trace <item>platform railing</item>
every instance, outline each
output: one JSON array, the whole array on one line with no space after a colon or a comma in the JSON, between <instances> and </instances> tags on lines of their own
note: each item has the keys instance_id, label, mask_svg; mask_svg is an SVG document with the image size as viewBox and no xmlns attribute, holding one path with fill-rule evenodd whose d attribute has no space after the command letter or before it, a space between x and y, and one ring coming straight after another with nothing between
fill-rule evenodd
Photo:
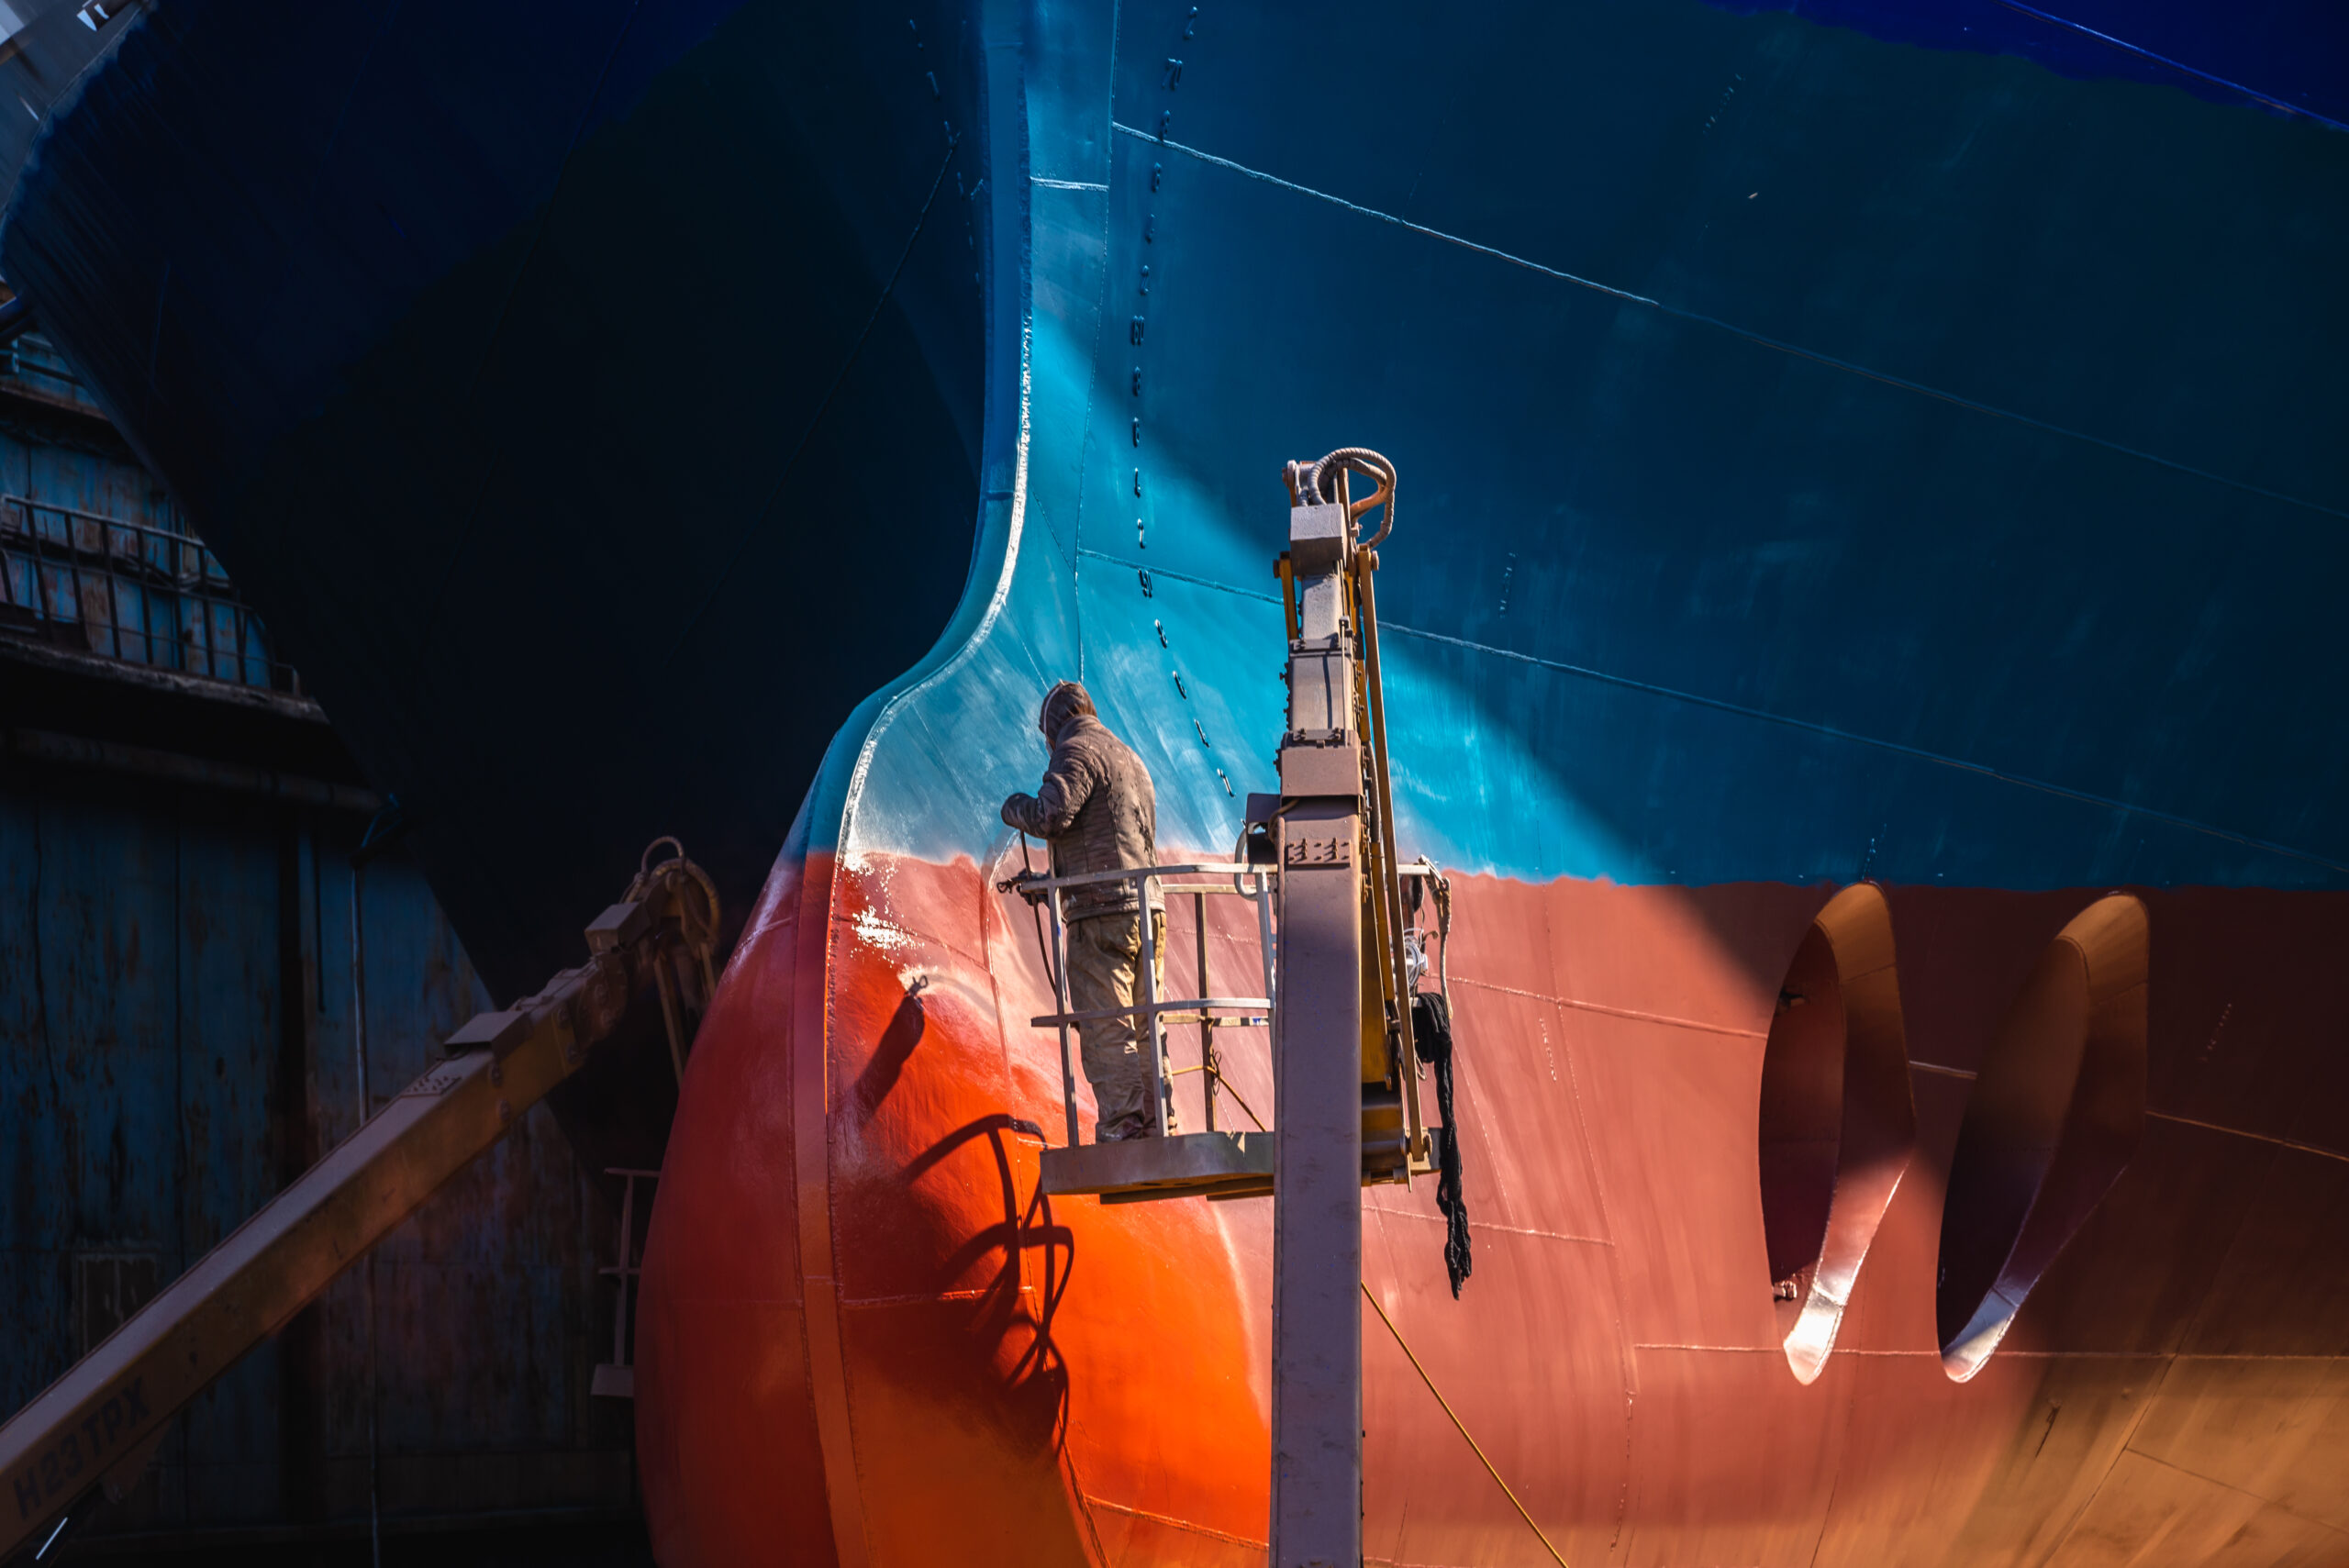
<instances>
[{"instance_id":1,"label":"platform railing","mask_svg":"<svg viewBox=\"0 0 2349 1568\"><path fill-rule=\"evenodd\" d=\"M298 673L273 658L270 639L256 613L240 600L211 549L191 535L15 495L0 494L0 620L17 621L21 629L106 657L248 685L300 692Z\"/></svg>"},{"instance_id":2,"label":"platform railing","mask_svg":"<svg viewBox=\"0 0 2349 1568\"><path fill-rule=\"evenodd\" d=\"M1079 1024L1123 1016L1133 1018L1138 1032L1147 1040L1153 1111L1152 1136L1164 1137L1172 1125L1172 1075L1168 1071L1164 1028L1168 1022L1199 1024L1207 1126L1213 1131L1219 1067L1211 1040L1215 1024L1271 1025L1275 1055L1278 1051L1273 900L1275 868L1243 863L1199 862L1132 868L1061 876L1021 876L1003 885L1049 907L1056 1011L1031 1019L1031 1027L1058 1029L1067 1143L1071 1149L1081 1143L1070 1029ZM1210 895L1238 896L1256 905L1264 989L1262 996L1158 996L1158 941L1149 917L1153 887L1161 895L1191 894L1199 928L1200 987L1206 990L1205 899ZM1133 1006L1074 1011L1068 990L1067 925L1061 898L1064 890L1115 883L1132 884L1140 908L1141 947L1136 1001ZM1168 880L1192 877L1215 879L1197 883Z\"/></svg>"}]
</instances>

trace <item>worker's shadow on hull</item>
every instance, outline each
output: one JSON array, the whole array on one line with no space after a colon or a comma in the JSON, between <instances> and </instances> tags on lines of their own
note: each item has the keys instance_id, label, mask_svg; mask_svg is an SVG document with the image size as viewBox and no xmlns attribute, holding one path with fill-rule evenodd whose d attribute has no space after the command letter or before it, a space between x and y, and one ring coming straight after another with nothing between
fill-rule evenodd
<instances>
[{"instance_id":1,"label":"worker's shadow on hull","mask_svg":"<svg viewBox=\"0 0 2349 1568\"><path fill-rule=\"evenodd\" d=\"M919 1375L935 1393L958 1386L1008 1449L1049 1460L1058 1454L1068 1418L1070 1378L1052 1329L1072 1277L1075 1240L1070 1228L1056 1222L1039 1182L1035 1154L1043 1138L1035 1123L996 1110L945 1131L905 1164L886 1185L895 1216L880 1224L896 1234L927 1233L919 1251L936 1260L925 1270L952 1330L910 1351L930 1363ZM955 1079L954 1062L974 1045L953 1027L958 1011L927 974L916 977L899 1000L844 1098L860 1133L887 1119L890 1097L925 1087L924 1073ZM958 1157L983 1141L989 1158L984 1166ZM962 1180L941 1185L932 1177L949 1166Z\"/></svg>"},{"instance_id":2,"label":"worker's shadow on hull","mask_svg":"<svg viewBox=\"0 0 2349 1568\"><path fill-rule=\"evenodd\" d=\"M1001 1113L980 1118L947 1134L905 1168L904 1178L909 1185L966 1144L984 1139L991 1154L1001 1199L1000 1218L966 1237L939 1262L940 1280L961 1281L992 1260L994 1265L971 1303L965 1330L969 1344L983 1351L998 1410L1023 1446L1056 1453L1064 1436L1069 1398L1066 1365L1052 1338L1052 1323L1068 1290L1074 1261L1074 1233L1054 1219L1049 1200L1038 1184L1023 1206L1011 1139L1041 1140L1035 1124ZM1030 1266L1040 1267L1041 1278L1031 1284L1028 1276Z\"/></svg>"},{"instance_id":3,"label":"worker's shadow on hull","mask_svg":"<svg viewBox=\"0 0 2349 1568\"><path fill-rule=\"evenodd\" d=\"M926 1036L927 1016L922 995L930 982L927 975L917 977L893 1014L866 1064L854 1082L850 1097L861 1128L870 1123L881 1105L898 1082L906 1065Z\"/></svg>"}]
</instances>

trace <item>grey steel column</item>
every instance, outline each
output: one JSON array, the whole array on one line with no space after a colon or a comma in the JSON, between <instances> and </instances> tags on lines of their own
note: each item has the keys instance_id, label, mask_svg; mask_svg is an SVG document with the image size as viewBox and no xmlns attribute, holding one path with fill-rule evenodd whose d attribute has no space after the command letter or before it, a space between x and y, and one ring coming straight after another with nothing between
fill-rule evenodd
<instances>
[{"instance_id":1,"label":"grey steel column","mask_svg":"<svg viewBox=\"0 0 2349 1568\"><path fill-rule=\"evenodd\" d=\"M1360 1568L1361 1551L1361 757L1353 715L1353 638L1343 617L1342 570L1352 536L1342 506L1309 506L1292 510L1291 562L1299 587L1300 635L1290 650L1290 717L1281 752L1284 806L1280 834L1279 1039L1275 1205L1271 1568Z\"/></svg>"}]
</instances>

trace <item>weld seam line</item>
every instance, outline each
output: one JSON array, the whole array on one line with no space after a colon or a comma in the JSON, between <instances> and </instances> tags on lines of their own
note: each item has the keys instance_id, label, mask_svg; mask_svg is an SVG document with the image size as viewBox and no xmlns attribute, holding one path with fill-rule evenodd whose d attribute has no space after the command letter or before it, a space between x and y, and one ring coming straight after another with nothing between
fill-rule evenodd
<instances>
[{"instance_id":1,"label":"weld seam line","mask_svg":"<svg viewBox=\"0 0 2349 1568\"><path fill-rule=\"evenodd\" d=\"M1833 740L1865 745L2080 803L2136 815L2262 852L2301 861L2335 873L2349 874L2349 864L2316 853L2196 821L2178 815L2051 783L1903 743L1591 668L1396 623L1381 628L1395 635L1420 639L1517 662L1595 682L1802 730ZM1173 570L1150 567L1097 550L1079 551L1150 573L1271 603L1272 595Z\"/></svg>"},{"instance_id":2,"label":"weld seam line","mask_svg":"<svg viewBox=\"0 0 2349 1568\"><path fill-rule=\"evenodd\" d=\"M1088 1499L1094 1506L1239 1546L1261 1551L1268 1549L1268 1543L1231 1534L1186 1520L1097 1497Z\"/></svg>"},{"instance_id":3,"label":"weld seam line","mask_svg":"<svg viewBox=\"0 0 2349 1568\"><path fill-rule=\"evenodd\" d=\"M2136 805L1900 742L1591 668L1396 623L1381 628L1397 636L1415 638L1506 659L1606 684L1812 733L1829 739L1867 746L2100 808L2125 812L2261 852L2300 861L2337 873L2349 874L2349 863L2148 806ZM1079 550L1139 571L1270 603L1274 596L1189 573L1143 565L1097 550Z\"/></svg>"},{"instance_id":4,"label":"weld seam line","mask_svg":"<svg viewBox=\"0 0 2349 1568\"><path fill-rule=\"evenodd\" d=\"M1622 301L1649 307L1672 317L1711 328L1768 349L1993 417L2002 418L2276 502L2349 521L2349 511L2223 475L2098 436L1967 397L1768 336L1709 316L1609 285L1351 201L1122 124L1113 125L1119 133L1399 228Z\"/></svg>"},{"instance_id":5,"label":"weld seam line","mask_svg":"<svg viewBox=\"0 0 2349 1568\"><path fill-rule=\"evenodd\" d=\"M2159 1119L2271 1144L2326 1159L2349 1162L2349 1153L2281 1137L2210 1122L2179 1115L2149 1109L2144 1113L2149 1119Z\"/></svg>"},{"instance_id":6,"label":"weld seam line","mask_svg":"<svg viewBox=\"0 0 2349 1568\"><path fill-rule=\"evenodd\" d=\"M2349 1162L2349 1152L2266 1133L2149 1108L2143 1113L2148 1119L2157 1119L2277 1146L2325 1159ZM1911 1070L1970 1082L1977 1080L1978 1073L1913 1060L1909 1064Z\"/></svg>"},{"instance_id":7,"label":"weld seam line","mask_svg":"<svg viewBox=\"0 0 2349 1568\"><path fill-rule=\"evenodd\" d=\"M2010 0L1998 0L2004 7L2053 25L2067 28L2121 51L2152 61L2238 94L2278 111L2308 118L2337 131L2349 131L2349 125L2306 108L2219 76L2078 23Z\"/></svg>"},{"instance_id":8,"label":"weld seam line","mask_svg":"<svg viewBox=\"0 0 2349 1568\"><path fill-rule=\"evenodd\" d=\"M2299 1521L2316 1526L2334 1535L2349 1535L2349 1531L2324 1520L2294 1509L2279 1500L2132 1447L2127 1447L2124 1451L2179 1474L2188 1476L2277 1509Z\"/></svg>"},{"instance_id":9,"label":"weld seam line","mask_svg":"<svg viewBox=\"0 0 2349 1568\"><path fill-rule=\"evenodd\" d=\"M1277 603L1277 595L1267 592L1247 589L1211 578L1168 568L1162 568L1089 547L1081 547L1075 553L1138 572L1148 572L1153 579L1163 577L1267 603Z\"/></svg>"},{"instance_id":10,"label":"weld seam line","mask_svg":"<svg viewBox=\"0 0 2349 1568\"><path fill-rule=\"evenodd\" d=\"M1520 989L1463 976L1459 983L1483 989L1625 1019L1732 1037L1759 1040L1766 1038L1765 1031L1749 1029L1699 1020L1616 1006L1579 999Z\"/></svg>"},{"instance_id":11,"label":"weld seam line","mask_svg":"<svg viewBox=\"0 0 2349 1568\"><path fill-rule=\"evenodd\" d=\"M1497 648L1467 639L1398 625L1382 629L1521 662L1594 681L1803 730L1833 740L1865 745L2098 807L2129 813L2262 852L2302 861L2332 872L2349 874L2349 864L2311 852L2198 821L2176 814L2041 780L1898 741L1854 732L1824 723L1780 714L1565 662Z\"/></svg>"}]
</instances>

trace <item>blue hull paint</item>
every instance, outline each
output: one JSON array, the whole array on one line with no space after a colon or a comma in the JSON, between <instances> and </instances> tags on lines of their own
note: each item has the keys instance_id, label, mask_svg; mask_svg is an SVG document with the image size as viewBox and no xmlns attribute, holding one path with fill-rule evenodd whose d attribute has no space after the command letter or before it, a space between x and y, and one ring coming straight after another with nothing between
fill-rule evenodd
<instances>
[{"instance_id":1,"label":"blue hull paint","mask_svg":"<svg viewBox=\"0 0 2349 1568\"><path fill-rule=\"evenodd\" d=\"M2116 882L2341 886L2349 877L2338 703L2349 392L2332 369L2348 331L2349 141L2312 123L2137 80L2075 80L2006 53L1914 47L1768 11L1742 17L1695 2L1467 15L1127 6L1014 15L818 17L774 6L640 6L590 21L175 6L150 20L41 144L0 257L212 536L380 777L424 817L420 851L486 974L511 990L561 957L575 912L651 830L674 829L724 869L739 907L811 777L810 842L837 840L849 806L889 846L941 855L985 848L995 798L1034 766L1027 705L1050 679L1081 670L1159 770L1174 837L1228 840L1241 795L1270 783L1279 460L1362 439L1399 461L1405 506L1386 576L1401 811L1418 846L1481 870L1652 882L1854 877L2029 888ZM1876 9L1871 31L1941 43L1939 11ZM2323 29L2273 21L2319 59Z\"/></svg>"},{"instance_id":2,"label":"blue hull paint","mask_svg":"<svg viewBox=\"0 0 2349 1568\"><path fill-rule=\"evenodd\" d=\"M1732 12L1785 11L1824 25L1847 28L1889 41L2020 57L2067 77L2087 81L2115 78L2181 88L2215 102L2258 106L2341 128L2349 117L2349 15L2322 0L2284 0L2254 7L2217 6L2191 0L2148 6L2138 0L2054 0L2029 6L2018 0L1945 0L1921 5L1912 0L1715 0Z\"/></svg>"},{"instance_id":3,"label":"blue hull paint","mask_svg":"<svg viewBox=\"0 0 2349 1568\"><path fill-rule=\"evenodd\" d=\"M2130 83L2074 84L2020 61L1902 49L1779 17L1598 6L1484 29L1452 17L1351 29L1328 17L1201 17L1164 5L1061 18L1025 37L1033 328L1022 408L1027 475L992 624L984 573L943 647L956 659L890 699L919 740L845 734L833 763L874 827L846 842L938 858L986 846L994 800L1034 766L1019 699L1079 669L1152 761L1176 840L1228 843L1241 795L1270 786L1279 631L1267 566L1282 535L1276 460L1364 439L1402 464L1406 504L1384 582L1399 804L1409 845L1483 871L1645 881L1854 879L2030 888L2116 884L2342 886L2337 647L2324 608L2343 588L2343 392L2326 368L2348 325L2326 279L2349 260L2340 190L2349 143L2315 127ZM1326 47L1340 92L1298 92L1283 65Z\"/></svg>"}]
</instances>

